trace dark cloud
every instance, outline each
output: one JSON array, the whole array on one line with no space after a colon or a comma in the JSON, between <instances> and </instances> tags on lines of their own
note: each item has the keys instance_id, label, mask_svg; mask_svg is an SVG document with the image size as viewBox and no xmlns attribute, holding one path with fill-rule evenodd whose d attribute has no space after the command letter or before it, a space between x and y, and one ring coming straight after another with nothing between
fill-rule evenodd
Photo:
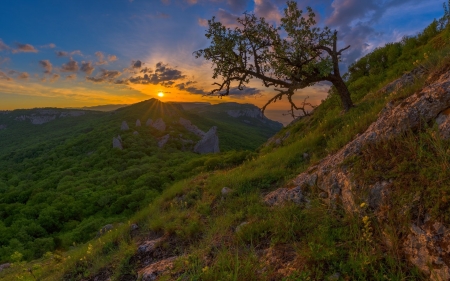
<instances>
[{"instance_id":1,"label":"dark cloud","mask_svg":"<svg viewBox=\"0 0 450 281\"><path fill-rule=\"evenodd\" d=\"M278 8L279 6L271 0L255 0L254 3L255 3L254 10L255 14L259 17L263 17L267 20L272 21L279 21L281 17L281 14Z\"/></svg>"},{"instance_id":2,"label":"dark cloud","mask_svg":"<svg viewBox=\"0 0 450 281\"><path fill-rule=\"evenodd\" d=\"M101 69L100 73L98 74L94 77L86 77L87 80L97 83L104 82L113 82L113 80L121 75L122 73L118 71L114 70L109 70Z\"/></svg>"},{"instance_id":3,"label":"dark cloud","mask_svg":"<svg viewBox=\"0 0 450 281\"><path fill-rule=\"evenodd\" d=\"M64 51L57 51L55 52L57 57L69 57L69 53Z\"/></svg>"},{"instance_id":4,"label":"dark cloud","mask_svg":"<svg viewBox=\"0 0 450 281\"><path fill-rule=\"evenodd\" d=\"M185 91L192 94L205 95L209 94L210 92L205 91L196 87L191 86L197 82L193 81L188 81L188 82L176 84L175 87L182 91Z\"/></svg>"},{"instance_id":5,"label":"dark cloud","mask_svg":"<svg viewBox=\"0 0 450 281\"><path fill-rule=\"evenodd\" d=\"M228 0L226 1L229 7L233 12L237 12L239 13L244 12L245 9L249 1L243 0Z\"/></svg>"},{"instance_id":6,"label":"dark cloud","mask_svg":"<svg viewBox=\"0 0 450 281\"><path fill-rule=\"evenodd\" d=\"M132 61L132 68L141 68L142 64L143 63L139 60L135 61Z\"/></svg>"},{"instance_id":7,"label":"dark cloud","mask_svg":"<svg viewBox=\"0 0 450 281\"><path fill-rule=\"evenodd\" d=\"M219 21L224 25L231 28L236 27L238 26L237 19L240 16L231 13L223 9L219 9L216 16L217 16L218 20Z\"/></svg>"},{"instance_id":8,"label":"dark cloud","mask_svg":"<svg viewBox=\"0 0 450 281\"><path fill-rule=\"evenodd\" d=\"M60 77L60 75L58 74L53 74L51 78L50 77L50 82L53 82L57 81Z\"/></svg>"},{"instance_id":9,"label":"dark cloud","mask_svg":"<svg viewBox=\"0 0 450 281\"><path fill-rule=\"evenodd\" d=\"M147 67L145 67L141 69L140 72L143 73L149 73L153 72L153 70Z\"/></svg>"},{"instance_id":10,"label":"dark cloud","mask_svg":"<svg viewBox=\"0 0 450 281\"><path fill-rule=\"evenodd\" d=\"M48 74L50 74L52 71L52 65L50 61L48 60L41 60L40 62L39 60L39 65L43 67L44 68L44 72Z\"/></svg>"},{"instance_id":11,"label":"dark cloud","mask_svg":"<svg viewBox=\"0 0 450 281\"><path fill-rule=\"evenodd\" d=\"M261 93L262 92L258 89L257 88L245 87L241 90L236 87L231 87L230 90L229 95L236 96L251 96L260 95Z\"/></svg>"},{"instance_id":12,"label":"dark cloud","mask_svg":"<svg viewBox=\"0 0 450 281\"><path fill-rule=\"evenodd\" d=\"M38 51L35 47L29 44L26 44L16 43L16 47L18 47L11 52L15 53L26 52L30 52L37 53Z\"/></svg>"},{"instance_id":13,"label":"dark cloud","mask_svg":"<svg viewBox=\"0 0 450 281\"><path fill-rule=\"evenodd\" d=\"M1 38L0 40L0 51L10 50L9 49L11 48L3 42Z\"/></svg>"},{"instance_id":14,"label":"dark cloud","mask_svg":"<svg viewBox=\"0 0 450 281\"><path fill-rule=\"evenodd\" d=\"M74 72L78 71L79 67L77 61L73 60L71 60L65 64L64 63L61 67L61 71L66 72Z\"/></svg>"},{"instance_id":15,"label":"dark cloud","mask_svg":"<svg viewBox=\"0 0 450 281\"><path fill-rule=\"evenodd\" d=\"M170 87L174 84L173 80L184 79L186 76L182 74L182 72L176 69L168 67L168 65L161 62L156 64L156 69L153 73L149 68L148 70L143 76L137 75L139 76L130 77L128 80L129 83L138 84L152 84L156 85L159 84ZM132 63L133 68L140 60Z\"/></svg>"},{"instance_id":16,"label":"dark cloud","mask_svg":"<svg viewBox=\"0 0 450 281\"><path fill-rule=\"evenodd\" d=\"M84 62L84 60L81 64L80 70L88 75L91 75L95 68L93 67L91 62Z\"/></svg>"}]
</instances>

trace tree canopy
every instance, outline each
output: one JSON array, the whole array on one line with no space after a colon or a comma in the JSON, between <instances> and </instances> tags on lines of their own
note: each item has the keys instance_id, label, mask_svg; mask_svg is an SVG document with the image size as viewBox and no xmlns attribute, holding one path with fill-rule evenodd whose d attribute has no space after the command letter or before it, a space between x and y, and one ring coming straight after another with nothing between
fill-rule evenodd
<instances>
[{"instance_id":1,"label":"tree canopy","mask_svg":"<svg viewBox=\"0 0 450 281\"><path fill-rule=\"evenodd\" d=\"M294 110L301 109L295 103L292 98L296 90L311 86L321 81L329 81L334 85L340 97L344 111L350 109L353 105L349 92L341 76L339 69L339 63L342 52L350 48L337 49L337 31L332 31L328 27L320 28L316 26L315 14L309 6L306 15L298 8L296 2L288 1L280 26L276 26L253 14L245 13L237 21L237 26L233 28L226 27L214 17L208 21L208 27L205 36L212 41L209 47L193 52L197 59L202 57L213 63L213 79L222 78L221 82L213 83L217 87L210 92L211 95L227 96L236 86L241 91L253 79L261 80L265 87L274 87L278 93L270 99L262 108L263 112L267 106L286 96L291 106L291 112L294 116Z\"/></svg>"}]
</instances>

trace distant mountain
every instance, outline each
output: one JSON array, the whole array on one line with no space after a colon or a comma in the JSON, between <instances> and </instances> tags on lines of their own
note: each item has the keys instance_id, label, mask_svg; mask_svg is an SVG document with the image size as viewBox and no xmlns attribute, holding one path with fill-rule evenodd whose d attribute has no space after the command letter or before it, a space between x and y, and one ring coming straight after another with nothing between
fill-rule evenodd
<instances>
[{"instance_id":1,"label":"distant mountain","mask_svg":"<svg viewBox=\"0 0 450 281\"><path fill-rule=\"evenodd\" d=\"M87 106L79 108L66 108L69 109L80 109L84 110L103 111L111 111L127 106L129 106L129 104L112 104L108 105L102 105L87 107Z\"/></svg>"}]
</instances>

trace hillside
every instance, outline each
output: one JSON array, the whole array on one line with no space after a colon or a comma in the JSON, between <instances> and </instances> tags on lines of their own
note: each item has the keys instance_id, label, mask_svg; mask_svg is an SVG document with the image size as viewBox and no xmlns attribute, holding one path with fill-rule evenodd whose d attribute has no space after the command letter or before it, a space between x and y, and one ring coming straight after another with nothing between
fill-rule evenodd
<instances>
[{"instance_id":1,"label":"hillside","mask_svg":"<svg viewBox=\"0 0 450 281\"><path fill-rule=\"evenodd\" d=\"M248 130L237 120L208 119L185 111L178 105L161 103L157 100L149 100L110 112L101 112L52 108L6 111L0 115L0 244L0 261L6 261L15 251L19 251L28 260L40 257L47 251L66 250L72 245L92 239L101 227L111 223L124 221L132 214L150 203L172 182L219 167L233 166L251 157L252 152L245 149L258 147L282 126L268 130L253 128ZM214 125L218 129L218 145L223 153L199 155L193 150L204 134ZM251 130L255 136L248 136L242 145L232 137L241 138ZM120 149L113 147L113 138L120 138ZM128 124L129 130L122 130L121 126L124 121ZM194 124L198 125L206 131L200 131ZM142 120L139 127L136 120ZM151 125L149 119L154 121Z\"/></svg>"},{"instance_id":2,"label":"hillside","mask_svg":"<svg viewBox=\"0 0 450 281\"><path fill-rule=\"evenodd\" d=\"M450 27L448 23L440 28L436 21L415 37L404 37L401 42L388 44L363 57L350 67L346 80L356 106L345 113L341 110L338 97L331 89L328 97L313 113L284 128L254 153L249 153L231 165L198 169L165 185L160 194L126 220L117 220L107 229L107 233L69 250L48 252L42 258L27 263L21 262L24 249L11 243L12 254L7 261L13 264L0 272L0 277L6 280L281 280L450 280L449 219L450 167ZM252 110L231 108L227 105L206 105L189 109L186 116L201 129L207 128L215 117L218 126L236 120L235 128L241 128L252 115ZM205 116L204 124L195 122L194 114ZM126 108L116 114L138 114ZM182 161L171 167L180 169ZM170 113L181 109L174 105ZM225 155L217 163L229 158ZM138 179L134 174L128 180ZM109 196L118 192L109 190ZM255 123L267 121L263 118Z\"/></svg>"}]
</instances>

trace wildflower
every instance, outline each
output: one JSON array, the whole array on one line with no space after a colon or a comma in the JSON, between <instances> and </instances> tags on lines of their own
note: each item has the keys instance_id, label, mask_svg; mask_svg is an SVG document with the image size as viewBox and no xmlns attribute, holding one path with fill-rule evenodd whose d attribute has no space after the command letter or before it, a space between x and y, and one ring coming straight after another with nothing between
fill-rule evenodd
<instances>
[{"instance_id":1,"label":"wildflower","mask_svg":"<svg viewBox=\"0 0 450 281\"><path fill-rule=\"evenodd\" d=\"M363 208L367 206L368 205L364 202L360 204L360 207Z\"/></svg>"},{"instance_id":2,"label":"wildflower","mask_svg":"<svg viewBox=\"0 0 450 281\"><path fill-rule=\"evenodd\" d=\"M202 268L202 272L204 272L208 271L209 267L208 266L204 266L206 267Z\"/></svg>"}]
</instances>

